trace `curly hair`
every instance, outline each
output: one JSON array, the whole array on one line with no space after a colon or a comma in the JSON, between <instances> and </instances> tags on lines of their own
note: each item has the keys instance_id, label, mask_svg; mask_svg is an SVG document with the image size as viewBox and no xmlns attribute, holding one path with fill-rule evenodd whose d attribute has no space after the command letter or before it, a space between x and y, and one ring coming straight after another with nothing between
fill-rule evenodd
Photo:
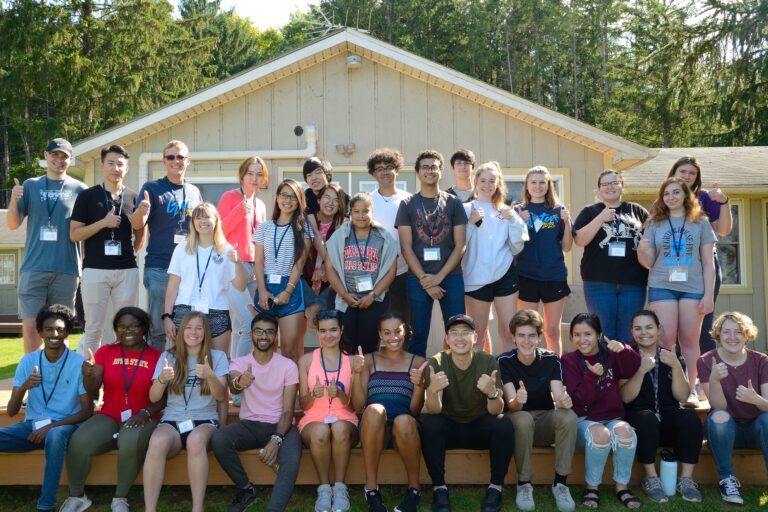
<instances>
[{"instance_id":1,"label":"curly hair","mask_svg":"<svg viewBox=\"0 0 768 512\"><path fill-rule=\"evenodd\" d=\"M404 161L402 153L399 150L391 148L378 148L369 157L367 161L368 174L373 174L376 166L381 164L388 165L392 165L396 171L399 171L403 165Z\"/></svg>"}]
</instances>

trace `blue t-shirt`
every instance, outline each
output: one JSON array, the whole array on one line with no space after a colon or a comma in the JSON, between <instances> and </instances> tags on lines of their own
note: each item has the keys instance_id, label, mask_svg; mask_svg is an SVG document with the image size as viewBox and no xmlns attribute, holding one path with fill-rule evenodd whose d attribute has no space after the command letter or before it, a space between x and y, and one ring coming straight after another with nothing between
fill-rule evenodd
<instances>
[{"instance_id":1,"label":"blue t-shirt","mask_svg":"<svg viewBox=\"0 0 768 512\"><path fill-rule=\"evenodd\" d=\"M27 391L27 403L25 414L26 420L38 420L48 418L55 422L73 415L81 410L79 397L86 393L82 379L82 365L85 357L75 352L67 349L55 363L48 361L43 349L23 356L18 365L14 376L13 387L21 387L37 366L42 378L42 384Z\"/></svg>"},{"instance_id":2,"label":"blue t-shirt","mask_svg":"<svg viewBox=\"0 0 768 512\"><path fill-rule=\"evenodd\" d=\"M567 280L567 274L561 242L564 235L565 224L559 216L561 206L551 209L547 209L544 203L529 203L523 208L529 212L531 217L527 223L529 239L525 244L523 249L515 258L518 274L530 279L542 281L563 281Z\"/></svg>"},{"instance_id":3,"label":"blue t-shirt","mask_svg":"<svg viewBox=\"0 0 768 512\"><path fill-rule=\"evenodd\" d=\"M24 193L17 205L19 213L27 217L26 243L21 272L44 271L76 275L80 275L80 261L79 244L71 241L69 236L70 218L77 195L88 187L85 184L66 175L64 180L49 180L46 175L35 178L28 179L23 183ZM56 229L56 241L41 240L41 229L49 224L50 216L50 224Z\"/></svg>"},{"instance_id":4,"label":"blue t-shirt","mask_svg":"<svg viewBox=\"0 0 768 512\"><path fill-rule=\"evenodd\" d=\"M142 201L145 189L149 194L150 208L147 224L149 231L149 240L146 251L145 266L149 268L160 268L167 271L175 246L174 236L180 226L187 233L192 209L203 202L201 194L197 187L185 181L183 185L173 184L165 177L154 181L146 182L139 191L137 201Z\"/></svg>"}]
</instances>

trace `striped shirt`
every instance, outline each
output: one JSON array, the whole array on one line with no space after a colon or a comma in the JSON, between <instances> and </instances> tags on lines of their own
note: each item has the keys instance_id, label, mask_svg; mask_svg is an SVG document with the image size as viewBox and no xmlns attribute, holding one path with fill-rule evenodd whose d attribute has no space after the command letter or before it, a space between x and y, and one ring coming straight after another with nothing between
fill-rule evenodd
<instances>
[{"instance_id":1,"label":"striped shirt","mask_svg":"<svg viewBox=\"0 0 768 512\"><path fill-rule=\"evenodd\" d=\"M282 225L277 225L274 220L267 220L260 224L258 229L253 238L253 242L262 245L264 249L264 273L285 276L290 275L295 263L294 244L294 234L290 224ZM308 239L312 238L313 234L311 226L306 222L305 227L304 239Z\"/></svg>"},{"instance_id":2,"label":"striped shirt","mask_svg":"<svg viewBox=\"0 0 768 512\"><path fill-rule=\"evenodd\" d=\"M387 421L390 426L396 417L403 414L411 415L410 406L414 386L410 379L410 370L415 356L411 358L408 369L404 371L377 371L376 366L375 354L372 354L373 371L370 376L368 384L368 396L367 405L374 404L382 404L387 412Z\"/></svg>"}]
</instances>

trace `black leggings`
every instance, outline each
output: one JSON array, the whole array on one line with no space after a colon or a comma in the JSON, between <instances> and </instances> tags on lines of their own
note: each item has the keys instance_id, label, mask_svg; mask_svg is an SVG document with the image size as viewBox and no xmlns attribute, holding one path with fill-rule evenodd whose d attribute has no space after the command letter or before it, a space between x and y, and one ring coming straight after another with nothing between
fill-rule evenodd
<instances>
[{"instance_id":1,"label":"black leggings","mask_svg":"<svg viewBox=\"0 0 768 512\"><path fill-rule=\"evenodd\" d=\"M422 422L422 451L433 486L445 485L445 453L447 449L456 449L460 448L478 450L488 449L490 453L491 483L495 485L503 485L514 451L515 438L513 425L506 415L493 416L486 414L468 423L459 423L442 414L425 416Z\"/></svg>"},{"instance_id":2,"label":"black leggings","mask_svg":"<svg viewBox=\"0 0 768 512\"><path fill-rule=\"evenodd\" d=\"M702 423L694 410L681 408L662 412L660 422L652 410L626 410L625 419L635 430L638 442L636 452L638 461L642 464L654 464L658 447L672 447L677 460L683 463L696 464L702 447L703 433Z\"/></svg>"}]
</instances>

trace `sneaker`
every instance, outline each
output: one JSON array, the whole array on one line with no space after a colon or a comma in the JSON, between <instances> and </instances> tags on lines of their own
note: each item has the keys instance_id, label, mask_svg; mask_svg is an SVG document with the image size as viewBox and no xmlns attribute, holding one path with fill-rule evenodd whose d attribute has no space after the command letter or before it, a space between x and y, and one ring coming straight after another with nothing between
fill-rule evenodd
<instances>
[{"instance_id":1,"label":"sneaker","mask_svg":"<svg viewBox=\"0 0 768 512\"><path fill-rule=\"evenodd\" d=\"M387 509L383 502L383 499L380 493L379 489L371 490L364 489L365 497L367 504L368 508L368 512L387 512Z\"/></svg>"},{"instance_id":2,"label":"sneaker","mask_svg":"<svg viewBox=\"0 0 768 512\"><path fill-rule=\"evenodd\" d=\"M92 504L92 502L85 494L81 497L68 497L64 502L58 512L81 512L87 510Z\"/></svg>"},{"instance_id":3,"label":"sneaker","mask_svg":"<svg viewBox=\"0 0 768 512\"><path fill-rule=\"evenodd\" d=\"M535 510L535 505L533 495L533 489L532 484L528 483L517 486L516 500L516 504L517 508L523 511L531 511Z\"/></svg>"},{"instance_id":4,"label":"sneaker","mask_svg":"<svg viewBox=\"0 0 768 512\"><path fill-rule=\"evenodd\" d=\"M315 512L332 512L332 498L333 494L330 484L323 484L318 486L317 491L317 499L315 505Z\"/></svg>"},{"instance_id":5,"label":"sneaker","mask_svg":"<svg viewBox=\"0 0 768 512\"><path fill-rule=\"evenodd\" d=\"M350 504L347 486L341 482L336 482L333 487L332 492L333 499L333 504L332 508L333 512L344 512L350 509Z\"/></svg>"},{"instance_id":6,"label":"sneaker","mask_svg":"<svg viewBox=\"0 0 768 512\"><path fill-rule=\"evenodd\" d=\"M241 512L247 509L256 499L256 489L252 485L247 489L240 489L233 500L228 509L228 512Z\"/></svg>"},{"instance_id":7,"label":"sneaker","mask_svg":"<svg viewBox=\"0 0 768 512\"><path fill-rule=\"evenodd\" d=\"M642 479L642 489L648 498L657 503L667 503L668 498L664 491L659 477L648 477Z\"/></svg>"},{"instance_id":8,"label":"sneaker","mask_svg":"<svg viewBox=\"0 0 768 512\"><path fill-rule=\"evenodd\" d=\"M739 491L740 483L735 476L732 475L719 481L719 486L721 498L726 502L740 505L744 503Z\"/></svg>"},{"instance_id":9,"label":"sneaker","mask_svg":"<svg viewBox=\"0 0 768 512\"><path fill-rule=\"evenodd\" d=\"M123 497L113 497L111 504L111 512L129 512L130 510L127 498Z\"/></svg>"},{"instance_id":10,"label":"sneaker","mask_svg":"<svg viewBox=\"0 0 768 512\"><path fill-rule=\"evenodd\" d=\"M449 495L447 488L441 488L433 490L433 504L432 508L433 512L450 512L451 510Z\"/></svg>"},{"instance_id":11,"label":"sneaker","mask_svg":"<svg viewBox=\"0 0 768 512\"><path fill-rule=\"evenodd\" d=\"M394 512L417 512L419 508L421 493L418 489L412 488L408 488L404 497L402 501L395 507Z\"/></svg>"},{"instance_id":12,"label":"sneaker","mask_svg":"<svg viewBox=\"0 0 768 512\"><path fill-rule=\"evenodd\" d=\"M689 477L680 477L677 485L677 489L681 496L685 501L698 503L702 501L702 495L693 479Z\"/></svg>"},{"instance_id":13,"label":"sneaker","mask_svg":"<svg viewBox=\"0 0 768 512\"><path fill-rule=\"evenodd\" d=\"M494 488L488 487L486 491L485 497L481 505L481 512L500 512L502 507L502 492ZM530 493L532 494L532 488ZM532 495L531 496L531 502L532 500Z\"/></svg>"},{"instance_id":14,"label":"sneaker","mask_svg":"<svg viewBox=\"0 0 768 512\"><path fill-rule=\"evenodd\" d=\"M688 399L682 405L686 408L695 409L699 407L700 403L697 393L695 391L690 393Z\"/></svg>"},{"instance_id":15,"label":"sneaker","mask_svg":"<svg viewBox=\"0 0 768 512\"><path fill-rule=\"evenodd\" d=\"M552 493L555 499L558 512L573 512L575 509L575 503L567 486L561 483L552 486Z\"/></svg>"}]
</instances>

